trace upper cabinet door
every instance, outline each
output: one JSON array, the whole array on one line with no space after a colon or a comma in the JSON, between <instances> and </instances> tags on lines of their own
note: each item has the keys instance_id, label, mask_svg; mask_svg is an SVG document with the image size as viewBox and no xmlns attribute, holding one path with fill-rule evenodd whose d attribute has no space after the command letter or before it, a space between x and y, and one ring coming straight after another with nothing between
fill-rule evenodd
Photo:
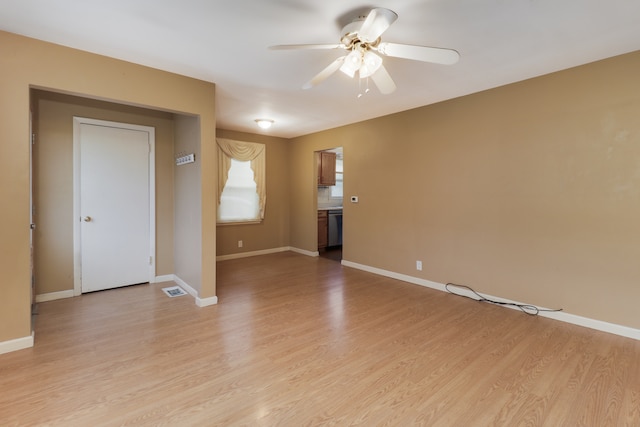
<instances>
[{"instance_id":1,"label":"upper cabinet door","mask_svg":"<svg viewBox=\"0 0 640 427\"><path fill-rule=\"evenodd\" d=\"M330 152L319 152L317 157L318 161L318 186L332 186L336 184L336 153Z\"/></svg>"}]
</instances>

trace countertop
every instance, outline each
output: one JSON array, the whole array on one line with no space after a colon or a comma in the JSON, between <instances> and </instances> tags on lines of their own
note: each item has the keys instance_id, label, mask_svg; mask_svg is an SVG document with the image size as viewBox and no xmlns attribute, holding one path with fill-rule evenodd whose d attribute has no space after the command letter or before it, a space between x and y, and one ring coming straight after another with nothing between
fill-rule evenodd
<instances>
[{"instance_id":1,"label":"countertop","mask_svg":"<svg viewBox=\"0 0 640 427\"><path fill-rule=\"evenodd\" d=\"M341 210L344 208L341 206L338 206L334 207L318 207L319 212L320 211L329 210Z\"/></svg>"}]
</instances>

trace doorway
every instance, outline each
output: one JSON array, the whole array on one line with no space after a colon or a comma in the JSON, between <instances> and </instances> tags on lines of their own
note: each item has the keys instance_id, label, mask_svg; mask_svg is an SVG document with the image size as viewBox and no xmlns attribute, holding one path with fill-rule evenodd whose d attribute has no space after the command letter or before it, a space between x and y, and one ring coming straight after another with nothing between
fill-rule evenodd
<instances>
[{"instance_id":1,"label":"doorway","mask_svg":"<svg viewBox=\"0 0 640 427\"><path fill-rule=\"evenodd\" d=\"M318 252L320 257L340 262L342 258L343 238L343 184L344 166L343 147L337 147L315 153L318 160L317 203L319 223L318 230ZM329 159L327 168L324 163L325 158ZM326 231L322 228L326 220Z\"/></svg>"},{"instance_id":2,"label":"doorway","mask_svg":"<svg viewBox=\"0 0 640 427\"><path fill-rule=\"evenodd\" d=\"M74 259L74 295L83 293L154 281L155 273L155 172L154 164L155 130L151 127L74 117Z\"/></svg>"}]
</instances>

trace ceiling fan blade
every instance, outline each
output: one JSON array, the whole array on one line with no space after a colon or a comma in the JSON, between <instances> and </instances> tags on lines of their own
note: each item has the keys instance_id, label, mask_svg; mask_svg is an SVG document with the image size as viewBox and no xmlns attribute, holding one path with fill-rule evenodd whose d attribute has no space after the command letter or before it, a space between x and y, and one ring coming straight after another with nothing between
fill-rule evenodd
<instances>
[{"instance_id":1,"label":"ceiling fan blade","mask_svg":"<svg viewBox=\"0 0 640 427\"><path fill-rule=\"evenodd\" d=\"M311 49L330 49L345 48L344 44L292 44L290 45L279 45L269 46L269 50L290 50Z\"/></svg>"},{"instance_id":2,"label":"ceiling fan blade","mask_svg":"<svg viewBox=\"0 0 640 427\"><path fill-rule=\"evenodd\" d=\"M454 64L459 61L460 56L458 52L452 49L431 47L382 42L377 47L378 52L384 55L401 58L421 61L449 65Z\"/></svg>"},{"instance_id":3,"label":"ceiling fan blade","mask_svg":"<svg viewBox=\"0 0 640 427\"><path fill-rule=\"evenodd\" d=\"M382 64L377 71L371 76L371 78L382 94L389 94L395 91L396 87L394 82L389 74Z\"/></svg>"},{"instance_id":4,"label":"ceiling fan blade","mask_svg":"<svg viewBox=\"0 0 640 427\"><path fill-rule=\"evenodd\" d=\"M314 86L318 85L330 76L340 68L346 56L343 56L338 58L309 81L303 85L302 89L309 89Z\"/></svg>"},{"instance_id":5,"label":"ceiling fan blade","mask_svg":"<svg viewBox=\"0 0 640 427\"><path fill-rule=\"evenodd\" d=\"M372 43L376 41L389 27L397 19L398 15L394 12L388 9L382 8L375 8L370 11L358 32L358 38L362 41Z\"/></svg>"}]
</instances>

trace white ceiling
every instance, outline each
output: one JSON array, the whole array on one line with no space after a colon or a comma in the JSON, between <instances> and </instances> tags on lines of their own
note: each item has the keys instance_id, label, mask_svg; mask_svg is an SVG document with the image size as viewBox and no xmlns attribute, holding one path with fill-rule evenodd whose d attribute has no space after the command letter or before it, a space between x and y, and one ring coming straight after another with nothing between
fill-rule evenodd
<instances>
[{"instance_id":1,"label":"white ceiling","mask_svg":"<svg viewBox=\"0 0 640 427\"><path fill-rule=\"evenodd\" d=\"M374 4L350 0L0 0L0 29L217 83L217 120L219 128L292 137L410 109L640 49L640 0L380 0ZM302 91L301 86L342 53L338 50L276 51L266 49L270 45L304 43L338 43L342 26L370 7L385 7L395 11L400 17L383 35L383 41L452 48L460 52L461 60L455 65L438 65L385 57L385 65L398 87L392 95L380 95L375 88L358 100L358 82L339 72L315 88ZM272 118L276 124L268 131L262 131L255 125L254 118Z\"/></svg>"}]
</instances>

